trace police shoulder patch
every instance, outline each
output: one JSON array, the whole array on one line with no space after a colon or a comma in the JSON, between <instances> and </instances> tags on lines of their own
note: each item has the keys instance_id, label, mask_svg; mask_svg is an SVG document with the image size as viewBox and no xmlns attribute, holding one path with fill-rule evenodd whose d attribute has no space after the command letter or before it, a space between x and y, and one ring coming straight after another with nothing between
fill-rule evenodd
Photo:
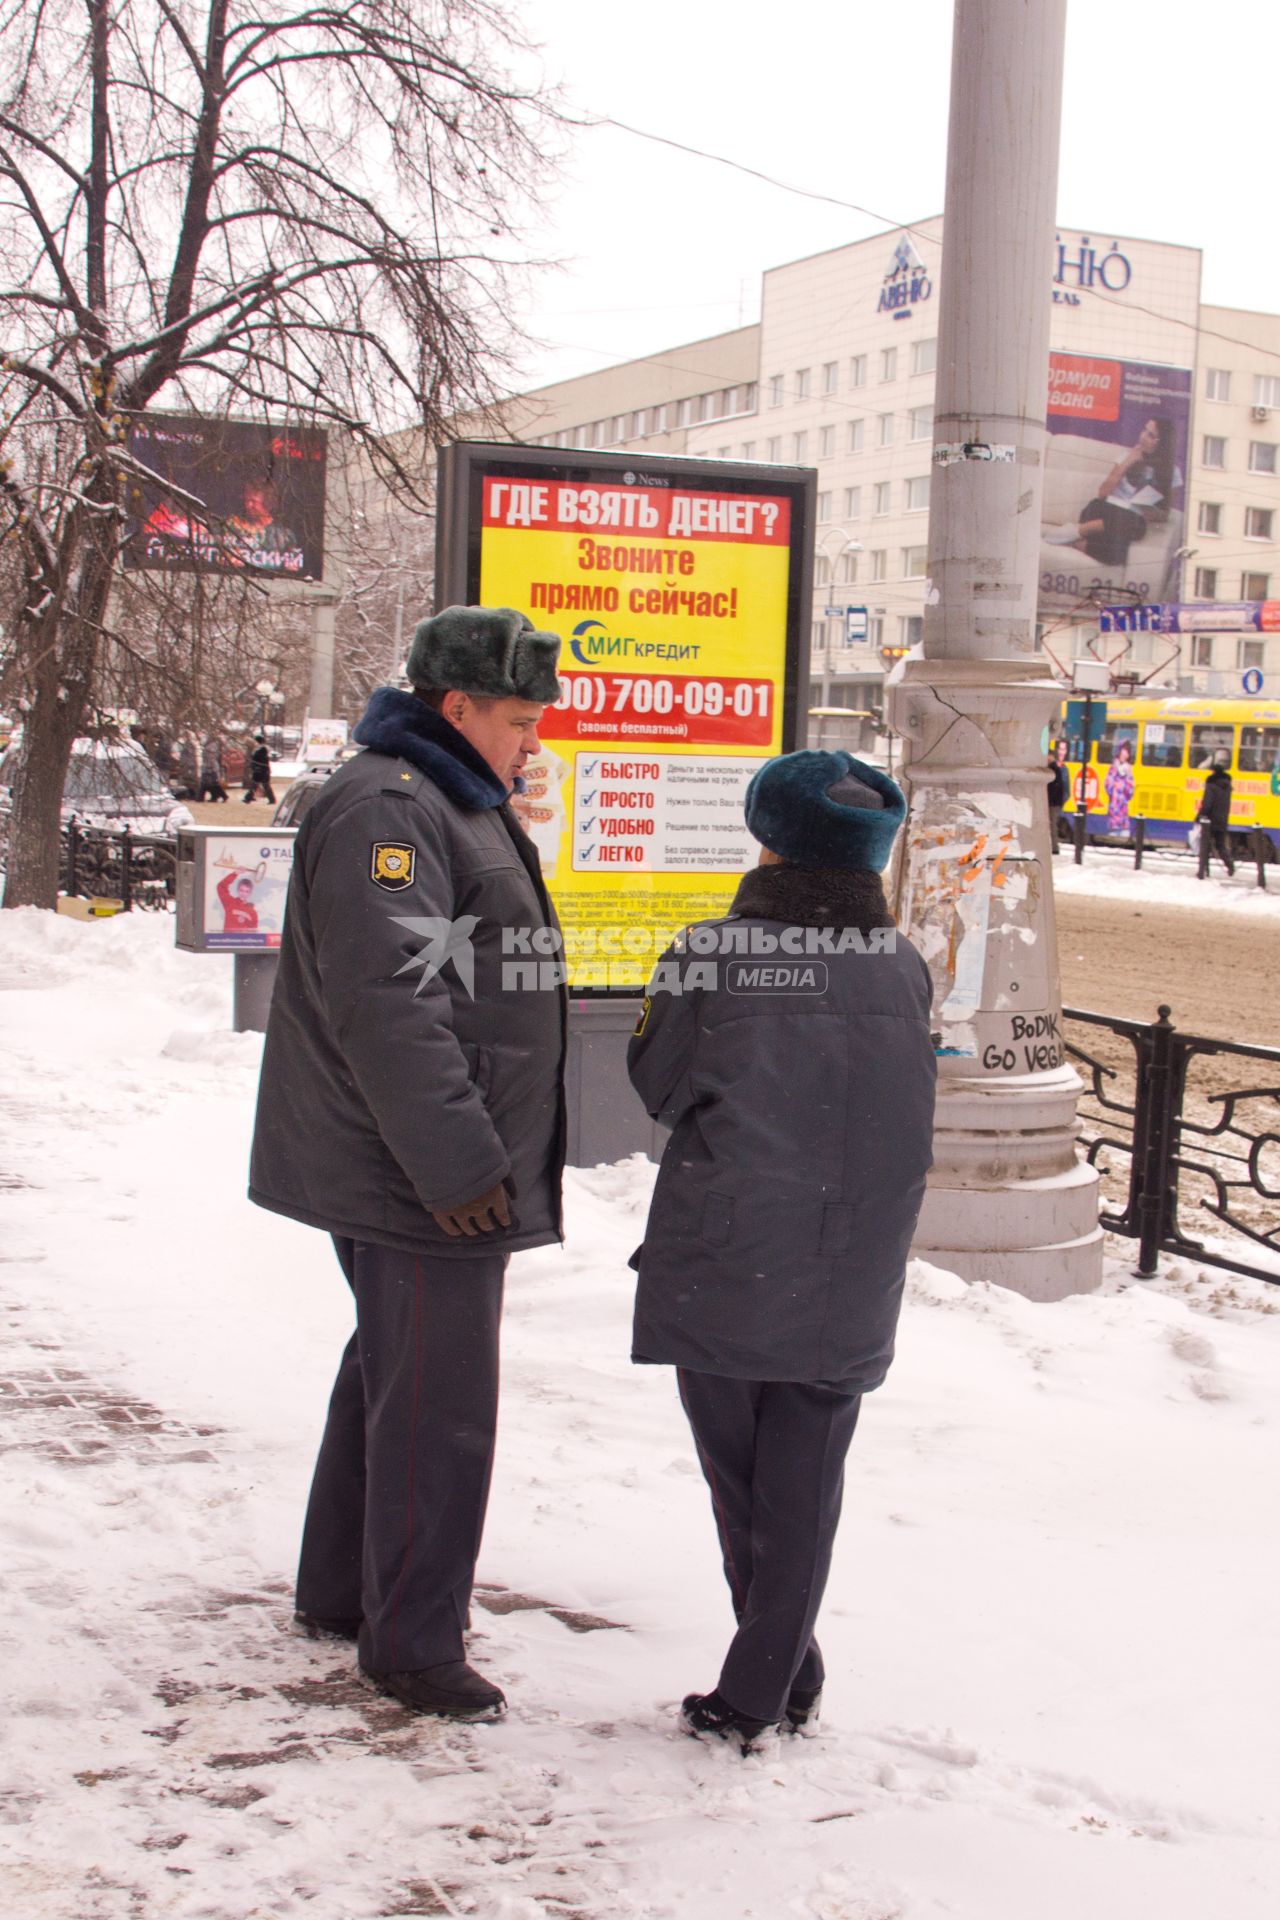
<instances>
[{"instance_id":1,"label":"police shoulder patch","mask_svg":"<svg viewBox=\"0 0 1280 1920\"><path fill-rule=\"evenodd\" d=\"M387 891L397 892L407 889L413 882L415 866L415 848L402 843L376 842L372 844L370 876L374 884Z\"/></svg>"}]
</instances>

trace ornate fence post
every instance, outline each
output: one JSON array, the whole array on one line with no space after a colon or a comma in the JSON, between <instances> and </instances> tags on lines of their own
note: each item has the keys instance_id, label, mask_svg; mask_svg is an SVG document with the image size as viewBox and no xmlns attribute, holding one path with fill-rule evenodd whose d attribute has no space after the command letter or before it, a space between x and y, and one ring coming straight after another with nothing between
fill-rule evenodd
<instances>
[{"instance_id":1,"label":"ornate fence post","mask_svg":"<svg viewBox=\"0 0 1280 1920\"><path fill-rule=\"evenodd\" d=\"M1169 1019L1171 1008L1161 1004L1157 1021L1148 1028L1139 1057L1135 1121L1135 1161L1138 1165L1139 1191L1138 1203L1139 1235L1138 1277L1147 1278L1157 1275L1159 1251L1169 1225L1174 1184L1172 1163L1176 1147L1176 1093L1174 1065L1175 1031Z\"/></svg>"}]
</instances>

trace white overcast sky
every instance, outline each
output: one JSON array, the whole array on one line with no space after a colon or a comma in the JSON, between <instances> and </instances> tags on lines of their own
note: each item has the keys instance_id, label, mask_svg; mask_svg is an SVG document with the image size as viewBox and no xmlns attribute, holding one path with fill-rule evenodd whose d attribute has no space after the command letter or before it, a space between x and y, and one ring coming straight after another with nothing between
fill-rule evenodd
<instances>
[{"instance_id":1,"label":"white overcast sky","mask_svg":"<svg viewBox=\"0 0 1280 1920\"><path fill-rule=\"evenodd\" d=\"M588 0L523 0L518 14L575 114L609 118L728 157L793 185L827 192L883 215L885 220L812 201L609 127L580 131L533 247L565 267L534 277L522 324L540 344L525 357L522 385L565 378L757 319L762 269L943 211L952 0L771 0L652 0L634 9ZM1204 252L1202 299L1218 304L1280 312L1280 242L1273 205L1278 171L1275 140L1280 13L1272 0L1169 0L1161 7L1130 0L1069 0L1059 219L1105 240L1120 235L1200 246Z\"/></svg>"}]
</instances>

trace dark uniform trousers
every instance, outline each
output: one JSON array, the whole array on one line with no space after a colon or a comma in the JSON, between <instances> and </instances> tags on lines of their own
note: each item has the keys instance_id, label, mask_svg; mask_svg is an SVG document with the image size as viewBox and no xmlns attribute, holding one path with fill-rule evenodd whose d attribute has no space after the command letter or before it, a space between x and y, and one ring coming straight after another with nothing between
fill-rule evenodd
<instances>
[{"instance_id":1,"label":"dark uniform trousers","mask_svg":"<svg viewBox=\"0 0 1280 1920\"><path fill-rule=\"evenodd\" d=\"M679 1389L711 1496L737 1627L717 1684L724 1699L740 1713L772 1723L781 1717L790 1688L821 1688L825 1668L813 1630L825 1588L841 1509L845 1457L856 1427L862 1395L818 1384L737 1380L678 1368Z\"/></svg>"},{"instance_id":2,"label":"dark uniform trousers","mask_svg":"<svg viewBox=\"0 0 1280 1920\"><path fill-rule=\"evenodd\" d=\"M490 1486L498 1403L499 1335L506 1256L437 1259L334 1236L337 1255L355 1296L358 1328L343 1354L330 1404L305 1521L297 1589L298 1611L324 1619L362 1619L358 1650L362 1665L373 1672L420 1669L464 1658L463 1638Z\"/></svg>"}]
</instances>

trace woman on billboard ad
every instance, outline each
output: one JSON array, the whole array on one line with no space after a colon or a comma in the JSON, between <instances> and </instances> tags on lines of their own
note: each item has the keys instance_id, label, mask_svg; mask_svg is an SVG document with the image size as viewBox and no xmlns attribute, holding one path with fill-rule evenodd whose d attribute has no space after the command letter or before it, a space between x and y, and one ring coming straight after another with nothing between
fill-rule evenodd
<instances>
[{"instance_id":1,"label":"woman on billboard ad","mask_svg":"<svg viewBox=\"0 0 1280 1920\"><path fill-rule=\"evenodd\" d=\"M1097 493L1082 510L1077 524L1044 531L1044 539L1050 544L1073 546L1103 566L1127 566L1130 546L1150 528L1167 520L1174 493L1184 482L1176 463L1175 423L1166 416L1153 416L1144 423L1135 445L1126 451L1110 470Z\"/></svg>"}]
</instances>

